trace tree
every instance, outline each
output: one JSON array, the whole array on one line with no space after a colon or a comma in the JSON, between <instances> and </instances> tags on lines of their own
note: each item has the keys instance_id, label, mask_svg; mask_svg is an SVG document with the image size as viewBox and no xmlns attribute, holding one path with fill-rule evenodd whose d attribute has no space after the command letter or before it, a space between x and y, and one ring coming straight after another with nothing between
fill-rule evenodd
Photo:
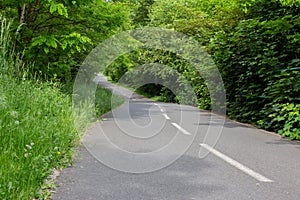
<instances>
[{"instance_id":1,"label":"tree","mask_svg":"<svg viewBox=\"0 0 300 200\"><path fill-rule=\"evenodd\" d=\"M143 26L147 25L150 21L150 17L149 17L151 9L151 8L155 1L153 0L138 0L137 3L138 6L133 17L133 22L135 25L136 26Z\"/></svg>"},{"instance_id":2,"label":"tree","mask_svg":"<svg viewBox=\"0 0 300 200\"><path fill-rule=\"evenodd\" d=\"M299 7L296 1L287 1L275 0L271 1L267 0L255 0L246 6L246 16L248 19L240 21L232 32L220 32L216 34L211 43L211 48L214 55L214 59L222 74L227 92L229 116L236 119L257 125L264 128L277 131L281 130L282 134L286 136L291 135L293 140L299 131L291 131L298 126L299 122L290 120L288 116L298 117L293 115L298 107L287 106L287 104L299 104L300 91L299 87L300 81L300 53L299 49L300 43L299 33L300 29L300 22ZM284 127L291 132L283 131Z\"/></svg>"},{"instance_id":3,"label":"tree","mask_svg":"<svg viewBox=\"0 0 300 200\"><path fill-rule=\"evenodd\" d=\"M23 0L21 1L3 1L0 5L5 8L1 13L10 16L18 16L14 23L16 35L16 47L21 53L24 49L24 61L34 63L33 73L38 73L50 77L57 77L63 80L71 80L73 75L88 52L95 45L106 38L116 33L117 31L129 28L129 12L126 4L115 2L106 2L99 0L90 0L86 1L80 0L73 1L67 0Z\"/></svg>"}]
</instances>

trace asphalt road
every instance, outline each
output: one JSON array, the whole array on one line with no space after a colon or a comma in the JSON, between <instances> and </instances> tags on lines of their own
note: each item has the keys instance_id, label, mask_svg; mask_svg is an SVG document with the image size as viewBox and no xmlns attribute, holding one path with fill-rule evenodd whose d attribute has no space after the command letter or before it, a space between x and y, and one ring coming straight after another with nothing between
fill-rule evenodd
<instances>
[{"instance_id":1,"label":"asphalt road","mask_svg":"<svg viewBox=\"0 0 300 200\"><path fill-rule=\"evenodd\" d=\"M104 116L103 120L92 127L84 137L73 166L62 171L57 180L58 187L53 199L62 200L198 200L202 199L209 200L235 200L251 199L260 200L300 200L300 144L283 139L278 136L256 128L235 122L193 107L180 105L159 103L150 101L122 88L115 88L117 93L126 96L127 102L115 111ZM102 84L109 88L113 86L102 80Z\"/></svg>"}]
</instances>

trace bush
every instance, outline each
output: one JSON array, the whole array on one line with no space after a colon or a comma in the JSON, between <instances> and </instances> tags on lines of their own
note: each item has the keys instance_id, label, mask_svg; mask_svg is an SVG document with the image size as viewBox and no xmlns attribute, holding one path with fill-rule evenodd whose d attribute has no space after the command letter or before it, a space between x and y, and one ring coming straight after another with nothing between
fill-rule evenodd
<instances>
[{"instance_id":1,"label":"bush","mask_svg":"<svg viewBox=\"0 0 300 200\"><path fill-rule=\"evenodd\" d=\"M299 87L300 81L300 68L299 49L300 41L299 37L300 23L299 7L292 5L286 5L281 3L284 1L272 1L262 0L258 1L253 1L248 10L248 19L242 21L235 27L235 31L229 33L222 31L218 32L209 46L214 54L214 59L220 70L226 87L228 103L228 113L230 117L242 121L258 125L262 128L278 132L285 136L290 136L295 140L294 132L297 136L297 131L293 131L287 128L291 122L293 128L297 128L286 115L286 110L282 108L288 103L296 105L299 101L300 95L300 91ZM284 117L283 121L279 121L271 118L270 115L274 117L274 105L276 108L276 115Z\"/></svg>"},{"instance_id":2,"label":"bush","mask_svg":"<svg viewBox=\"0 0 300 200\"><path fill-rule=\"evenodd\" d=\"M278 104L273 106L274 110L274 112L268 116L273 123L279 124L278 133L283 136L288 137L293 140L293 139L300 140L300 128L299 130L300 124L300 104L287 103L285 104Z\"/></svg>"}]
</instances>

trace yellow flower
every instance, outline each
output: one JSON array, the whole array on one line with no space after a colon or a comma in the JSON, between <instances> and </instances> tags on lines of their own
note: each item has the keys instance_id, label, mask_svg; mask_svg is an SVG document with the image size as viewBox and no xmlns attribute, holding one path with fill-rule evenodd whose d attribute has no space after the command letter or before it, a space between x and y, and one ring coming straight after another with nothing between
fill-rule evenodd
<instances>
[{"instance_id":1,"label":"yellow flower","mask_svg":"<svg viewBox=\"0 0 300 200\"><path fill-rule=\"evenodd\" d=\"M59 155L62 153L59 151L56 153Z\"/></svg>"}]
</instances>

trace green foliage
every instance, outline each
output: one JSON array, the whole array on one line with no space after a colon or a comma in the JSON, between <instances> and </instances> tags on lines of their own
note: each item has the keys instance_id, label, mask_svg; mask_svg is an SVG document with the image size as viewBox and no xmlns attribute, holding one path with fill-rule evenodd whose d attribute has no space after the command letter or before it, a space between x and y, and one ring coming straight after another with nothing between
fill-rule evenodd
<instances>
[{"instance_id":1,"label":"green foliage","mask_svg":"<svg viewBox=\"0 0 300 200\"><path fill-rule=\"evenodd\" d=\"M12 48L9 25L5 18L1 18L1 22L0 53L1 57L0 62L0 161L0 199L29 199L36 196L40 196L39 190L44 183L45 178L51 173L53 169L68 165L71 161L71 153L79 138L78 133L75 129L73 122L74 120L70 104L70 98L60 92L59 85L52 82L44 83L40 83L23 79L25 76L15 79L16 71L15 67L19 65L23 66Z\"/></svg>"},{"instance_id":2,"label":"green foliage","mask_svg":"<svg viewBox=\"0 0 300 200\"><path fill-rule=\"evenodd\" d=\"M283 129L284 125L270 118L274 110L274 105L284 105L291 102L298 106L300 96L299 83L300 79L299 75L300 67L299 53L300 39L299 30L300 26L299 1L285 0L233 0L229 1L211 0L170 0L166 1L157 1L143 13L148 15L145 19L150 19L146 24L175 30L183 33L197 40L209 52L213 54L213 58L221 73L227 92L228 115L232 118L257 125L266 129L276 131L283 130L282 135L287 135L288 129ZM205 82L199 73L181 59L171 53L158 50L140 50L124 57L108 70L107 74L111 76L116 82L127 71L134 67L148 63L159 63L170 67L180 73L192 85L197 96L197 101L200 108L211 109L211 97ZM178 97L167 98L173 94L164 91L164 86L146 85L142 92L149 92L156 96L157 90L162 95L160 99L176 102ZM155 75L170 76L169 72L150 72L145 69L144 74L149 73L150 77ZM279 115L284 113L283 109L277 109ZM285 122L289 124L290 119L286 118Z\"/></svg>"},{"instance_id":3,"label":"green foliage","mask_svg":"<svg viewBox=\"0 0 300 200\"><path fill-rule=\"evenodd\" d=\"M149 16L151 9L151 8L155 1L153 0L137 0L137 6L138 4L136 11L134 13L133 18L133 22L135 25L136 26L143 26L147 25L150 21L150 17Z\"/></svg>"},{"instance_id":4,"label":"green foliage","mask_svg":"<svg viewBox=\"0 0 300 200\"><path fill-rule=\"evenodd\" d=\"M273 123L280 124L280 127L278 127L278 133L282 135L291 139L293 139L300 140L300 128L299 130L300 124L300 104L287 103L285 104L277 104L273 106L275 111L268 116L271 120Z\"/></svg>"},{"instance_id":5,"label":"green foliage","mask_svg":"<svg viewBox=\"0 0 300 200\"><path fill-rule=\"evenodd\" d=\"M64 81L71 81L88 52L97 44L120 30L129 28L129 10L127 4L123 3L106 2L95 0L84 1L78 0L74 1L62 0L58 1L52 0L24 1L5 1L0 3L0 7L4 7L1 13L14 19L13 27L16 33L15 44L16 50L20 53L24 51L23 61L27 63L33 63L27 66L32 66L30 70L33 74L37 73L50 78L56 77Z\"/></svg>"},{"instance_id":6,"label":"green foliage","mask_svg":"<svg viewBox=\"0 0 300 200\"><path fill-rule=\"evenodd\" d=\"M300 97L299 82L300 84L299 67L299 35L300 21L299 8L292 5L286 6L277 1L252 1L247 12L249 19L240 22L233 32L228 33L221 31L217 33L210 44L210 48L214 53L214 59L222 74L227 91L229 116L238 120L257 124L263 128L276 131L281 130L282 135L290 135L290 133L284 133L289 129L282 129L280 123L269 118L274 109L272 105L284 105L288 102L298 103L298 98ZM279 115L284 115L284 109L277 109ZM290 119L285 117L286 123L289 124ZM290 138L297 138L293 136Z\"/></svg>"},{"instance_id":7,"label":"green foliage","mask_svg":"<svg viewBox=\"0 0 300 200\"><path fill-rule=\"evenodd\" d=\"M204 80L200 77L196 80L192 76L194 69L188 62L172 53L162 50L139 49L129 54L124 55L117 60L105 70L105 74L109 76L114 82L118 82L121 77L127 72L132 72L126 75L126 83L132 87L138 83L142 83L146 77L152 84L148 84L138 89L137 92L141 93L150 98L156 96L160 96L159 100L166 102L184 102L188 104L194 105L194 99L187 99L186 96L194 96L192 95L182 94L178 90L177 93L173 87L172 92L170 87L174 85L185 87L186 81L191 81L188 83L192 86L202 86L200 87L207 90ZM163 66L167 66L162 69L158 67L153 67L147 66L148 63L157 64ZM203 108L209 108L210 104L210 100L207 104L203 104ZM135 73L134 69L135 67L139 69ZM183 77L178 78L177 73ZM164 86L160 85L164 82ZM194 90L189 92L194 93Z\"/></svg>"},{"instance_id":8,"label":"green foliage","mask_svg":"<svg viewBox=\"0 0 300 200\"><path fill-rule=\"evenodd\" d=\"M134 67L134 62L131 60L130 55L125 54L116 59L113 63L104 70L104 75L109 76L113 82L118 82L121 78L130 68Z\"/></svg>"},{"instance_id":9,"label":"green foliage","mask_svg":"<svg viewBox=\"0 0 300 200\"><path fill-rule=\"evenodd\" d=\"M1 167L0 172L0 199L29 199L37 194L45 178L51 173L53 168L66 165L70 162L72 149L76 145L79 138L74 126L70 102L70 98L64 95L60 92L58 87L50 83L47 84L35 83L28 81L18 81L3 74L0 81L1 100L0 107L0 163Z\"/></svg>"},{"instance_id":10,"label":"green foliage","mask_svg":"<svg viewBox=\"0 0 300 200\"><path fill-rule=\"evenodd\" d=\"M118 0L109 2L97 0L84 1L80 0L73 1L65 0L34 0L11 1L6 0L0 2L1 14L16 19L12 24L16 37L14 43L1 49L1 58L8 54L11 49L21 56L25 62L32 62L31 69L35 73L50 77L56 77L67 82L72 80L85 56L95 45L114 34L132 27L147 26L155 26L172 29L185 34L198 41L212 55L222 75L227 92L228 115L233 118L258 125L263 128L276 131L282 130L282 135L297 135L297 123L287 117L287 110L284 106L291 103L298 110L300 94L299 88L300 50L300 30L299 0L178 0L159 1L147 0L130 1ZM200 108L211 109L211 101L214 101L201 74L183 59L172 53L160 50L148 49L139 49L127 55L122 56L106 69L105 74L109 75L116 82L127 72L138 66L150 63L155 63L168 66L165 70L156 71L152 68L145 69L141 75L147 75L154 79L160 77L172 77L174 70L182 75L182 79L175 80L179 85L184 83L184 79L188 81L197 97L197 103ZM179 94L175 97L173 91L158 84L146 85L143 90L160 96L163 101L181 102L186 96ZM19 61L12 62L13 59L5 59L6 64L2 66L18 69L22 68ZM274 108L279 116L286 116L283 121L270 119L274 116ZM292 129L288 128L285 124L292 124ZM7 37L2 32L0 37ZM292 109L288 112L296 112Z\"/></svg>"},{"instance_id":11,"label":"green foliage","mask_svg":"<svg viewBox=\"0 0 300 200\"><path fill-rule=\"evenodd\" d=\"M285 70L284 70L279 73L272 76L272 79L269 80L267 85L264 91L263 95L273 99L273 102L292 102L299 98L300 92L300 87L299 89L300 81L300 71L293 70L293 68Z\"/></svg>"},{"instance_id":12,"label":"green foliage","mask_svg":"<svg viewBox=\"0 0 300 200\"><path fill-rule=\"evenodd\" d=\"M72 109L70 96L61 92L61 84L49 81L45 82L41 82L36 80L28 80L26 74L16 77L16 72L13 66L25 66L18 58L15 51L11 48L13 45L10 39L10 24L6 19L1 17L0 20L0 59L0 167L0 199L31 199L35 198L44 199L44 197L49 196L49 186L45 182L48 176L56 169L70 165L74 148L79 144L80 135L79 131L86 129L86 124L89 113L95 110L89 104L85 105L81 116L75 116L80 118L79 124L74 124L75 117ZM123 102L121 98L116 95L114 104L110 104L110 92L98 89L96 93L97 99L96 106L100 109L96 112L100 115Z\"/></svg>"},{"instance_id":13,"label":"green foliage","mask_svg":"<svg viewBox=\"0 0 300 200\"><path fill-rule=\"evenodd\" d=\"M160 26L160 27L173 29L176 31L181 32L197 40L201 45L208 45L215 32L221 29L228 30L228 27L237 24L238 20L242 16L242 11L239 7L238 1L233 1L229 3L226 1L197 1L169 0L167 1L156 1L151 7L147 7L147 9L151 8L151 12L145 12L151 21L146 23L150 26ZM158 63L170 67L170 69L157 74L153 71L150 72L146 69L143 74L153 78L161 76L171 76L171 71L175 70L183 75L184 79L190 83L194 89L194 93L197 95L198 106L203 109L211 109L211 97L204 79L200 76L199 72L192 67L185 61L172 53L159 50L137 50L137 51L118 59L117 61L106 69L105 74L111 77L113 81L118 81L123 75L127 71L136 66L139 66L148 63ZM168 88L157 85L155 89L152 88L156 85L148 85L149 88L144 91L158 91L161 96L161 100L165 101L178 102L183 99L185 95L174 97L169 97L171 94ZM145 8L146 7L140 3L141 8ZM157 92L151 92L154 96ZM138 10L136 14L140 14Z\"/></svg>"},{"instance_id":14,"label":"green foliage","mask_svg":"<svg viewBox=\"0 0 300 200\"><path fill-rule=\"evenodd\" d=\"M44 180L51 174L53 169L69 166L71 162L73 149L79 144L80 135L75 128L70 96L62 94L57 84L49 82L47 83L36 83L27 80L19 81L9 76L1 74L0 83L0 163L1 167L0 170L0 199L29 199L42 196L40 188L44 185ZM96 92L96 107L97 117L124 103L123 97L115 96L111 102L111 92L99 87ZM85 128L87 124L77 125L75 126ZM86 107L86 112L92 112L91 108ZM83 122L85 116L81 116Z\"/></svg>"},{"instance_id":15,"label":"green foliage","mask_svg":"<svg viewBox=\"0 0 300 200\"><path fill-rule=\"evenodd\" d=\"M121 105L124 103L124 98L118 95L112 95L111 91L108 90L100 87L98 85L95 95L95 108L97 117L101 117L104 114Z\"/></svg>"},{"instance_id":16,"label":"green foliage","mask_svg":"<svg viewBox=\"0 0 300 200\"><path fill-rule=\"evenodd\" d=\"M1 24L0 29L0 67L0 73L3 73L8 71L8 68L11 63L9 62L13 59L11 57L12 53L11 46L10 30L11 22L10 23L7 19L0 15L0 20Z\"/></svg>"},{"instance_id":17,"label":"green foliage","mask_svg":"<svg viewBox=\"0 0 300 200\"><path fill-rule=\"evenodd\" d=\"M184 33L188 35L196 38L203 44L207 43L209 39L213 33L217 28L216 21L210 18L209 18L207 14L200 10L200 8L195 5L196 3L192 1L185 1L171 0L169 1L157 1L154 5L150 16L151 20L151 26L157 26L174 29L177 31Z\"/></svg>"},{"instance_id":18,"label":"green foliage","mask_svg":"<svg viewBox=\"0 0 300 200\"><path fill-rule=\"evenodd\" d=\"M208 0L169 0L167 1L157 1L153 6L152 11L150 16L151 20L150 25L155 26L160 26L168 28L172 28L178 31L195 38L201 44L206 46L209 42L210 38L212 38L215 32L221 30L226 30L230 31L239 21L241 19L244 17L242 10L240 7L239 1L231 0L232 1Z\"/></svg>"}]
</instances>

